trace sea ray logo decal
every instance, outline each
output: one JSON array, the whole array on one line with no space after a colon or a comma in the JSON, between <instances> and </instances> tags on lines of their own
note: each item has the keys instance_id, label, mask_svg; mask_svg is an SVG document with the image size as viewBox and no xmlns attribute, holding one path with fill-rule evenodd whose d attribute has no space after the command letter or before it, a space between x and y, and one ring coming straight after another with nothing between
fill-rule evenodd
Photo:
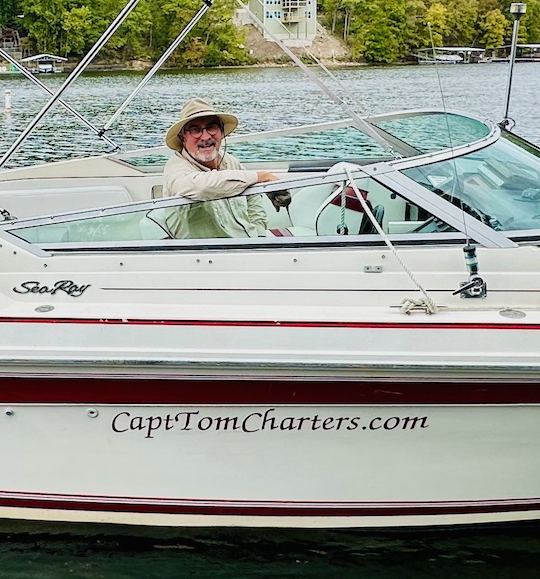
<instances>
[{"instance_id":1,"label":"sea ray logo decal","mask_svg":"<svg viewBox=\"0 0 540 579\"><path fill-rule=\"evenodd\" d=\"M63 292L71 297L78 298L92 285L90 284L79 285L71 280L61 280L56 282L51 286L43 285L37 281L27 281L22 283L18 286L13 288L13 292L20 294L47 294L54 295L59 292Z\"/></svg>"}]
</instances>

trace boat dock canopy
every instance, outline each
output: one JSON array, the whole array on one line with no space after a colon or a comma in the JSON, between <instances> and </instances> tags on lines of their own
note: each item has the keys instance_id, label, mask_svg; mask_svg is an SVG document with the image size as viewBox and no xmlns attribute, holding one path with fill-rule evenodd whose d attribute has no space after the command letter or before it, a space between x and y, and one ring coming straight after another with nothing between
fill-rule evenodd
<instances>
[{"instance_id":1,"label":"boat dock canopy","mask_svg":"<svg viewBox=\"0 0 540 579\"><path fill-rule=\"evenodd\" d=\"M517 44L516 47L519 48L532 49L536 50L540 50L540 44ZM508 49L511 49L511 45L505 45L501 47L498 48Z\"/></svg>"},{"instance_id":2,"label":"boat dock canopy","mask_svg":"<svg viewBox=\"0 0 540 579\"><path fill-rule=\"evenodd\" d=\"M66 62L67 58L55 55L47 54L40 54L32 56L21 59L21 62L48 61Z\"/></svg>"},{"instance_id":3,"label":"boat dock canopy","mask_svg":"<svg viewBox=\"0 0 540 579\"><path fill-rule=\"evenodd\" d=\"M428 48L424 48L418 49L418 52L433 52L433 50L437 51L446 52L474 52L481 53L486 51L482 48L466 47L430 47Z\"/></svg>"},{"instance_id":4,"label":"boat dock canopy","mask_svg":"<svg viewBox=\"0 0 540 579\"><path fill-rule=\"evenodd\" d=\"M485 54L485 49L481 48L457 46L443 46L439 47L428 47L418 49L415 55L420 64L445 63L462 63L466 64L473 63L482 62Z\"/></svg>"}]
</instances>

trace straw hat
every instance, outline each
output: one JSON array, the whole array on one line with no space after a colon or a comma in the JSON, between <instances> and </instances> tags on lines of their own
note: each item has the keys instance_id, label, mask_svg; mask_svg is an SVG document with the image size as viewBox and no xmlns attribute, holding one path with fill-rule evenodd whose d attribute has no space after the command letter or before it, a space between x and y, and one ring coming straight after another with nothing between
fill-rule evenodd
<instances>
[{"instance_id":1,"label":"straw hat","mask_svg":"<svg viewBox=\"0 0 540 579\"><path fill-rule=\"evenodd\" d=\"M180 151L183 147L182 143L178 135L183 127L192 120L203 117L216 116L223 122L224 128L224 136L226 136L235 130L238 124L238 119L233 115L217 111L211 104L200 98L194 98L186 102L180 114L180 120L170 127L166 135L165 141L168 147L174 150Z\"/></svg>"}]
</instances>

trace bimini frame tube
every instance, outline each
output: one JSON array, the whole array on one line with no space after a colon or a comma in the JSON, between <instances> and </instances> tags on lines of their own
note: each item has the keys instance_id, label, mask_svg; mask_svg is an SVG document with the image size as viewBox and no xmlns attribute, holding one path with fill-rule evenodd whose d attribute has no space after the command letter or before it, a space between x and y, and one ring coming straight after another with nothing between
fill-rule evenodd
<instances>
[{"instance_id":1,"label":"bimini frame tube","mask_svg":"<svg viewBox=\"0 0 540 579\"><path fill-rule=\"evenodd\" d=\"M187 36L202 17L212 6L214 0L203 0L203 5L195 15L160 58L146 74L141 81L128 97L124 101L103 127L101 133L107 131L128 106L137 95L151 79L182 41Z\"/></svg>"},{"instance_id":2,"label":"bimini frame tube","mask_svg":"<svg viewBox=\"0 0 540 579\"><path fill-rule=\"evenodd\" d=\"M274 42L293 60L311 80L320 87L323 92L333 101L344 109L352 119L354 125L360 130L369 136L386 150L390 151L397 156L391 144L368 122L361 117L348 103L331 89L315 74L277 37L271 32L268 29L251 10L251 9L240 0L236 0L237 4L244 9L251 19L260 29L265 31L269 38Z\"/></svg>"},{"instance_id":3,"label":"bimini frame tube","mask_svg":"<svg viewBox=\"0 0 540 579\"><path fill-rule=\"evenodd\" d=\"M72 114L99 137L105 141L115 150L120 149L119 145L106 136L102 134L99 128L94 125L64 101L58 98L58 103L63 106L66 110ZM0 49L0 56L12 64L27 78L51 96L55 95L52 90L51 90L15 59L11 55L1 48Z\"/></svg>"},{"instance_id":4,"label":"bimini frame tube","mask_svg":"<svg viewBox=\"0 0 540 579\"><path fill-rule=\"evenodd\" d=\"M60 88L49 101L33 119L0 160L0 168L4 165L18 149L42 119L59 99L65 91L78 77L96 56L99 51L110 38L136 6L140 0L130 0L107 29L64 82Z\"/></svg>"}]
</instances>

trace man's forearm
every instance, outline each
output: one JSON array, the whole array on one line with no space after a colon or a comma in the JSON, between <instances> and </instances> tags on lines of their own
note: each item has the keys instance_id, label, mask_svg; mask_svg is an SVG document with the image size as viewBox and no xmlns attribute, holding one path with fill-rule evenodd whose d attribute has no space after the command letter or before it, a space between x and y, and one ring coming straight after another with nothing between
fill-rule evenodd
<instances>
[{"instance_id":1,"label":"man's forearm","mask_svg":"<svg viewBox=\"0 0 540 579\"><path fill-rule=\"evenodd\" d=\"M193 200L205 201L235 196L241 193L248 187L257 182L257 172L253 171L239 170L227 170L200 172L179 172L170 176L165 176L165 194L172 196L181 196Z\"/></svg>"}]
</instances>

